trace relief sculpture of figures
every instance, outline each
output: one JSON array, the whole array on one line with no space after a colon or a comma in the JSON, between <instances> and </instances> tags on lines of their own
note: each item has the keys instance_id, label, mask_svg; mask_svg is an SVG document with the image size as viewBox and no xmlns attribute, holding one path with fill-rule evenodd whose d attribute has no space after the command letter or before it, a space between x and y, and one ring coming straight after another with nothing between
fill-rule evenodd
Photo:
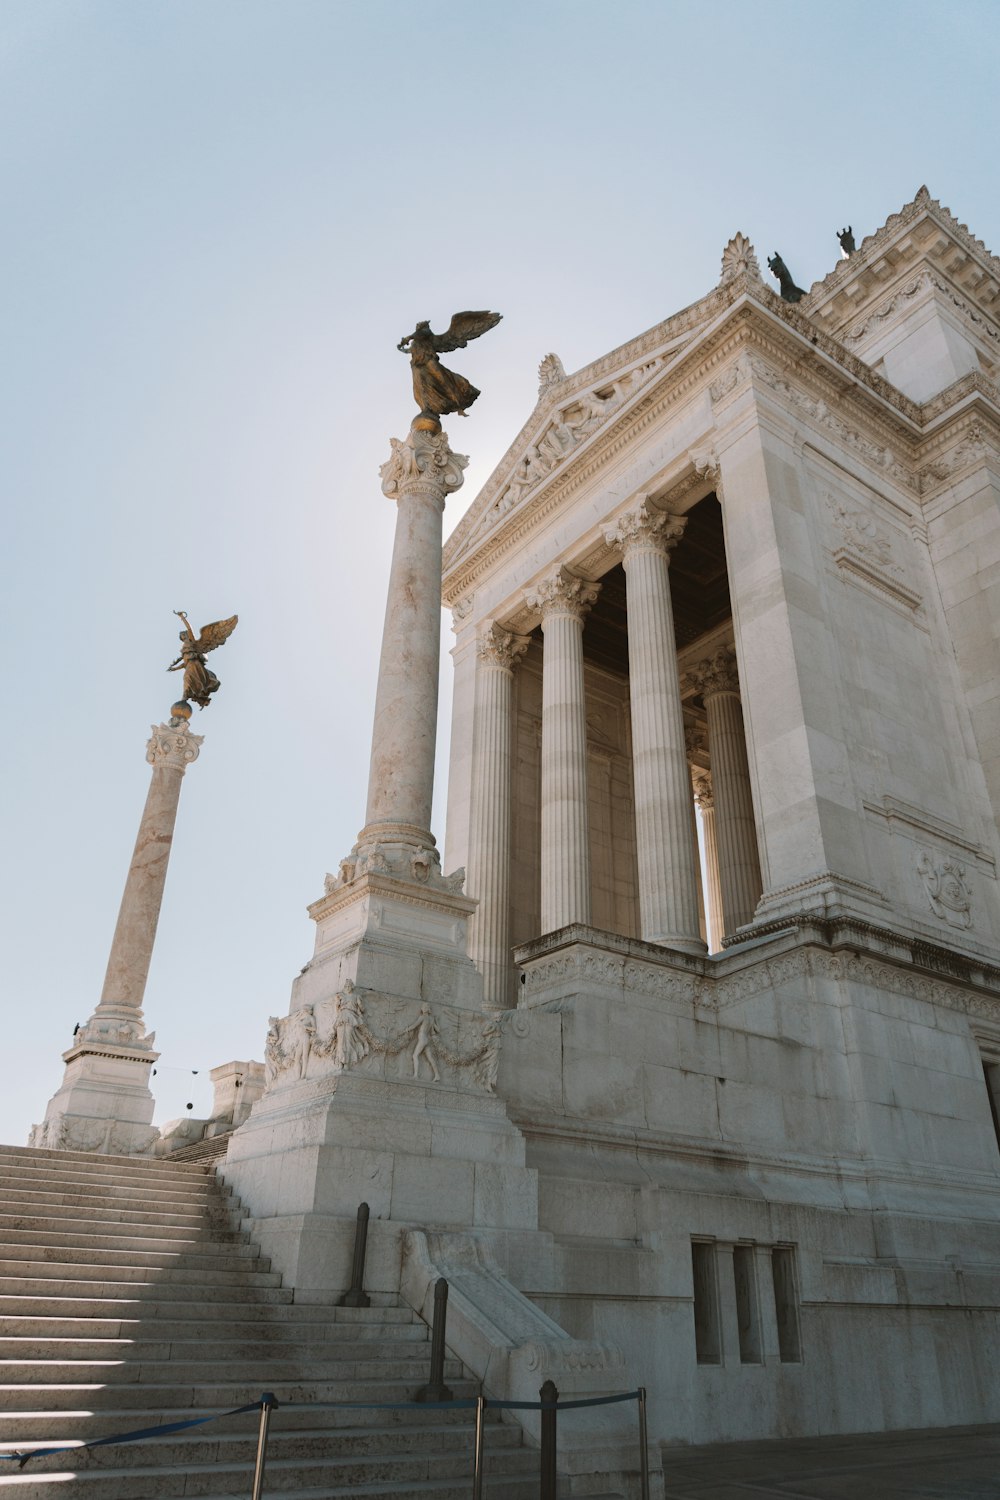
<instances>
[{"instance_id":1,"label":"relief sculpture of figures","mask_svg":"<svg viewBox=\"0 0 1000 1500\"><path fill-rule=\"evenodd\" d=\"M440 416L452 413L464 416L481 392L465 378L441 365L437 355L460 349L492 328L501 320L501 314L489 311L465 311L453 315L448 330L440 335L433 333L427 320L418 322L414 332L400 340L397 349L410 355L414 396L422 418L438 427Z\"/></svg>"},{"instance_id":2,"label":"relief sculpture of figures","mask_svg":"<svg viewBox=\"0 0 1000 1500\"><path fill-rule=\"evenodd\" d=\"M426 1003L421 1006L419 1019L403 1034L403 1040L416 1033L416 1039L412 1055L412 1067L414 1080L419 1077L419 1065L421 1056L425 1057L432 1071L433 1081L440 1082L440 1074L434 1044L438 1036L438 1027L429 1007Z\"/></svg>"},{"instance_id":3,"label":"relief sculpture of figures","mask_svg":"<svg viewBox=\"0 0 1000 1500\"><path fill-rule=\"evenodd\" d=\"M369 1045L363 1033L364 1020L359 997L355 992L354 982L348 978L343 989L336 995L336 1010L332 1039L335 1064L344 1069L348 1069L363 1059L369 1053Z\"/></svg>"},{"instance_id":4,"label":"relief sculpture of figures","mask_svg":"<svg viewBox=\"0 0 1000 1500\"><path fill-rule=\"evenodd\" d=\"M220 679L206 666L205 655L220 646L230 637L238 622L237 615L204 626L196 639L185 611L175 611L186 628L180 633L181 653L169 667L168 671L184 670L182 701L174 705L174 718L187 720L191 715L190 702L197 703L202 710L209 705L211 695L220 688Z\"/></svg>"}]
</instances>

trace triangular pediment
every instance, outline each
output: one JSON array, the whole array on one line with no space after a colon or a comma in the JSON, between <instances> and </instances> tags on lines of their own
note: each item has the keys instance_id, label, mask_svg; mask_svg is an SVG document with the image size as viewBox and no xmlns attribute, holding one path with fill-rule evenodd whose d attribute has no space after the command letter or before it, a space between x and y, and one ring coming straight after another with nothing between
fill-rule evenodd
<instances>
[{"instance_id":1,"label":"triangular pediment","mask_svg":"<svg viewBox=\"0 0 1000 1500\"><path fill-rule=\"evenodd\" d=\"M444 547L444 567L451 570L477 548L515 512L523 511L543 488L634 403L667 367L731 304L735 290L735 276L703 298L634 339L567 376L557 356L549 354L541 361L539 398L533 412Z\"/></svg>"}]
</instances>

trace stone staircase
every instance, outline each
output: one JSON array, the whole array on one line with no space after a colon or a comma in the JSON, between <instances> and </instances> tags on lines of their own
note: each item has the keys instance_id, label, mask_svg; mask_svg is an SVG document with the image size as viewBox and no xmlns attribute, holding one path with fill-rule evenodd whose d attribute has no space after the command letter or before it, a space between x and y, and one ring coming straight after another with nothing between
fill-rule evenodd
<instances>
[{"instance_id":1,"label":"stone staircase","mask_svg":"<svg viewBox=\"0 0 1000 1500\"><path fill-rule=\"evenodd\" d=\"M273 1391L282 1405L272 1419L264 1494L296 1500L335 1500L349 1494L398 1500L468 1500L471 1491L473 1414L414 1407L394 1411L314 1410L309 1403L335 1401L406 1401L427 1378L429 1330L407 1307L358 1309L298 1304L240 1227L240 1205L216 1181L210 1166L3 1146L0 1150L0 1452L69 1443L227 1410ZM172 1436L32 1460L22 1472L13 1461L0 1460L0 1486L21 1500L70 1494L101 1500L150 1500L159 1496L250 1496L259 1413L253 1412ZM522 1446L520 1429L491 1421L486 1442L486 1491L497 1500L529 1500L537 1491L538 1455ZM445 1375L456 1396L477 1393L457 1361L450 1360Z\"/></svg>"}]
</instances>

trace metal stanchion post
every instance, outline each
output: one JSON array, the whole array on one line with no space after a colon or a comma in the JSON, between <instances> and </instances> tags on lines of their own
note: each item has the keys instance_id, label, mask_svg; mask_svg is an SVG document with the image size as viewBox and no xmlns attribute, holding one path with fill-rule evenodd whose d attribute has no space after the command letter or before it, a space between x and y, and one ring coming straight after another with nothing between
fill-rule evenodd
<instances>
[{"instance_id":1,"label":"metal stanchion post","mask_svg":"<svg viewBox=\"0 0 1000 1500\"><path fill-rule=\"evenodd\" d=\"M484 1424L485 1410L487 1402L485 1397L480 1394L477 1398L476 1410L474 1472L473 1487L473 1500L482 1500L484 1463Z\"/></svg>"},{"instance_id":2,"label":"metal stanchion post","mask_svg":"<svg viewBox=\"0 0 1000 1500\"><path fill-rule=\"evenodd\" d=\"M649 1500L649 1474L647 1428L646 1397L646 1388L641 1386L638 1391L638 1403L640 1458L641 1494L642 1500Z\"/></svg>"},{"instance_id":3,"label":"metal stanchion post","mask_svg":"<svg viewBox=\"0 0 1000 1500\"><path fill-rule=\"evenodd\" d=\"M541 1417L540 1450L540 1500L556 1500L557 1488L556 1458L557 1454L557 1413L558 1391L553 1381L547 1380L540 1389L539 1397L542 1404Z\"/></svg>"},{"instance_id":4,"label":"metal stanchion post","mask_svg":"<svg viewBox=\"0 0 1000 1500\"><path fill-rule=\"evenodd\" d=\"M362 1202L358 1210L353 1259L351 1288L340 1298L340 1305L349 1307L364 1308L370 1306L370 1297L363 1291L368 1224L370 1211L368 1203Z\"/></svg>"},{"instance_id":5,"label":"metal stanchion post","mask_svg":"<svg viewBox=\"0 0 1000 1500\"><path fill-rule=\"evenodd\" d=\"M448 1285L446 1278L439 1278L435 1283L429 1382L417 1392L415 1400L419 1402L430 1402L449 1401L453 1399L453 1392L444 1382L443 1375L445 1351L445 1338L447 1311Z\"/></svg>"},{"instance_id":6,"label":"metal stanchion post","mask_svg":"<svg viewBox=\"0 0 1000 1500\"><path fill-rule=\"evenodd\" d=\"M270 1416L272 1410L277 1408L279 1404L273 1393L265 1392L261 1398L261 1411L259 1433L251 1500L262 1500L264 1475Z\"/></svg>"}]
</instances>

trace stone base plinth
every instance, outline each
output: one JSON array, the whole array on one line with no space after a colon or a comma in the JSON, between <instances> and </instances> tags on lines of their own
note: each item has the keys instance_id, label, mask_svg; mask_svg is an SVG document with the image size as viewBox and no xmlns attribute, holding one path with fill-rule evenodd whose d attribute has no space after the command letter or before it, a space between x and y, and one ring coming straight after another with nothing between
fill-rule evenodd
<instances>
[{"instance_id":1,"label":"stone base plinth","mask_svg":"<svg viewBox=\"0 0 1000 1500\"><path fill-rule=\"evenodd\" d=\"M85 1040L63 1054L66 1067L62 1086L49 1102L44 1120L32 1128L28 1145L52 1149L72 1149L115 1154L140 1154L149 1150L159 1133L151 1124L155 1105L149 1086L150 1069L160 1055L153 1051L125 1046L117 1047ZM81 1035L93 1028L93 1021Z\"/></svg>"},{"instance_id":2,"label":"stone base plinth","mask_svg":"<svg viewBox=\"0 0 1000 1500\"><path fill-rule=\"evenodd\" d=\"M321 1297L343 1292L349 1283L355 1217L361 1201L371 1207L369 1290L398 1292L402 1233L414 1225L529 1230L537 1226L536 1174L525 1166L524 1140L494 1092L501 1045L501 1022L482 1008L482 979L465 952L467 918L476 905L418 862L418 879L370 869L328 883L328 894L309 909L317 925L316 954L295 982L289 1015L272 1019L265 1050L266 1088L246 1123L233 1135L221 1173L242 1199L262 1245L297 1293Z\"/></svg>"}]
</instances>

